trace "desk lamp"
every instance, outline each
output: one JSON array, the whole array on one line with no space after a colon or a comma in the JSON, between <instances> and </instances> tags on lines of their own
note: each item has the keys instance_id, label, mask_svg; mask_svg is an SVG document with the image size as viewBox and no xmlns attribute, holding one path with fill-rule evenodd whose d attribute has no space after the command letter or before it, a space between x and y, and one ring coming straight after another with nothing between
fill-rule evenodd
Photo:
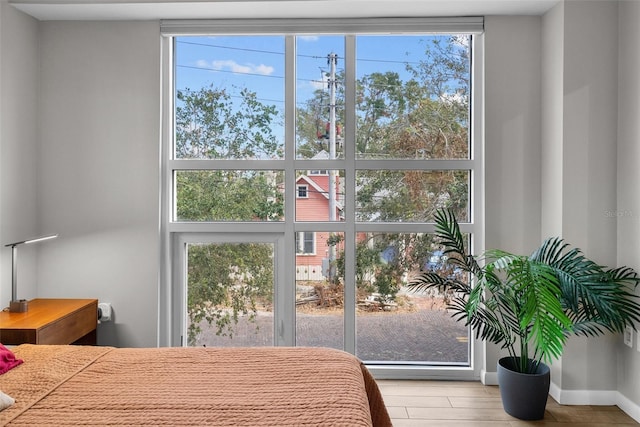
<instances>
[{"instance_id":1,"label":"desk lamp","mask_svg":"<svg viewBox=\"0 0 640 427\"><path fill-rule=\"evenodd\" d=\"M12 295L9 308L9 312L26 312L28 309L28 305L26 300L17 300L17 246L23 244L29 244L43 241L59 237L56 233L55 235L49 235L26 240L16 242L4 245L12 248Z\"/></svg>"}]
</instances>

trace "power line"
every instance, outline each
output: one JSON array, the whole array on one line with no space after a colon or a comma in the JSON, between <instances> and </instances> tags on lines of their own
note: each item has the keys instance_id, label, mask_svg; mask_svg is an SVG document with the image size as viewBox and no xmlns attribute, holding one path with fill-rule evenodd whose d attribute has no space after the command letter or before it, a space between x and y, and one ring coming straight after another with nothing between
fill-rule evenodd
<instances>
[{"instance_id":1,"label":"power line","mask_svg":"<svg viewBox=\"0 0 640 427\"><path fill-rule=\"evenodd\" d=\"M191 42L182 40L178 40L177 43L222 49L269 54L284 56L285 52L256 49L235 47L197 42ZM365 58L356 58L356 61L401 64L407 65L408 64L416 65L420 64L420 61L407 61L389 60ZM326 56L296 54L297 57L326 60ZM341 56L337 56L337 59L344 60L345 58Z\"/></svg>"},{"instance_id":2,"label":"power line","mask_svg":"<svg viewBox=\"0 0 640 427\"><path fill-rule=\"evenodd\" d=\"M240 75L246 75L260 77L268 77L273 78L284 79L284 76L263 74L264 73L255 73L239 71L227 70L219 69L210 67L196 66L185 65L181 64L177 64L176 67L181 68L191 69L204 71L226 73ZM309 79L304 79L298 78L297 81L309 82L314 83L321 84L325 84L325 82L321 80Z\"/></svg>"},{"instance_id":3,"label":"power line","mask_svg":"<svg viewBox=\"0 0 640 427\"><path fill-rule=\"evenodd\" d=\"M182 65L178 64L177 67L179 68L183 68L199 70L215 72L234 74L253 76L275 78L284 79L284 76L278 76L266 74L246 72L244 72L229 70L218 69L209 67L196 66Z\"/></svg>"}]
</instances>

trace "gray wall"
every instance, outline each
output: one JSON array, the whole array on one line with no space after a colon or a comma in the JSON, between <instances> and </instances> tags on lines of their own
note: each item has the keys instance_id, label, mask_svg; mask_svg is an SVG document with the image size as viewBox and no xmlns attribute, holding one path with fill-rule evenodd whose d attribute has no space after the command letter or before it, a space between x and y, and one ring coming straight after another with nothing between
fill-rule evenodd
<instances>
[{"instance_id":1,"label":"gray wall","mask_svg":"<svg viewBox=\"0 0 640 427\"><path fill-rule=\"evenodd\" d=\"M61 235L55 242L39 248L38 297L91 297L112 303L115 321L99 325L99 343L123 346L157 346L159 253L160 41L158 22L42 22L40 26L41 95L40 100L40 133L38 189L39 224L45 229L55 230Z\"/></svg>"},{"instance_id":2,"label":"gray wall","mask_svg":"<svg viewBox=\"0 0 640 427\"><path fill-rule=\"evenodd\" d=\"M544 172L542 186L544 196L541 215L544 219L541 237L558 234L573 245L582 249L587 256L604 265L616 265L616 218L606 214L616 210L617 85L618 7L617 2L564 2L543 17L544 38L543 43L544 94L542 107L544 112L543 135L548 139L543 142L542 159ZM616 389L616 368L610 361L615 359L618 336L608 335L595 339L571 338L567 344L563 356L552 368L552 381L556 388L554 396L564 403L588 403L595 397L586 390L611 391ZM616 394L608 394L609 403L614 403Z\"/></svg>"},{"instance_id":3,"label":"gray wall","mask_svg":"<svg viewBox=\"0 0 640 427\"><path fill-rule=\"evenodd\" d=\"M541 20L539 16L514 17L490 16L485 19L485 245L488 250L498 248L517 253L530 253L540 244L541 176L541 134ZM486 372L494 373L493 377L484 380L494 384L497 361L501 355L495 346L487 345L486 354Z\"/></svg>"},{"instance_id":4,"label":"gray wall","mask_svg":"<svg viewBox=\"0 0 640 427\"><path fill-rule=\"evenodd\" d=\"M0 242L0 274L2 286L0 286L0 307L7 307L11 297L11 249L3 247L5 244L37 236L42 232L37 223L37 155L38 127L38 74L39 66L38 43L38 24L34 19L16 11L5 2L0 2ZM35 274L36 268L37 248L21 246L19 250L20 268L18 293L17 298L31 299L37 295Z\"/></svg>"},{"instance_id":5,"label":"gray wall","mask_svg":"<svg viewBox=\"0 0 640 427\"><path fill-rule=\"evenodd\" d=\"M638 187L640 180L640 92L640 48L640 2L632 1L620 2L619 11L618 127L617 188L617 264L630 266L640 271L640 193ZM617 368L617 389L622 396L623 408L640 420L640 383L638 376L640 369L640 334L635 334L634 341L634 349L629 349L618 339ZM635 293L640 296L640 289Z\"/></svg>"}]
</instances>

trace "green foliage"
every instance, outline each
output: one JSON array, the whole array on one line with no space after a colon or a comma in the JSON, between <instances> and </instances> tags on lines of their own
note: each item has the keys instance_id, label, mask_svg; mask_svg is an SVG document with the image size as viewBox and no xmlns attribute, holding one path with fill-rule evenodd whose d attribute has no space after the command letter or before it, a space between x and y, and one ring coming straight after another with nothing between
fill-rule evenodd
<instances>
[{"instance_id":1,"label":"green foliage","mask_svg":"<svg viewBox=\"0 0 640 427\"><path fill-rule=\"evenodd\" d=\"M226 243L222 244L210 244L188 245L188 287L187 304L189 321L188 332L188 345L195 345L197 337L201 330L200 323L205 319L209 325L216 324L216 335L233 336L233 327L238 321L239 315L246 315L253 321L260 307L270 307L273 302L273 262L264 262L273 259L273 249L271 245L252 243Z\"/></svg>"},{"instance_id":2,"label":"green foliage","mask_svg":"<svg viewBox=\"0 0 640 427\"><path fill-rule=\"evenodd\" d=\"M483 256L484 266L480 265L474 257L467 253L464 240L454 213L448 210L439 210L436 215L436 236L445 247L446 263L454 268L454 273L425 271L411 281L409 286L415 290L437 289L454 291L456 295L450 305L454 318L464 321L473 328L477 337L502 346L520 361L519 372L533 372L541 361L549 362L562 354L567 337L573 334L589 336L600 335L606 331L623 332L625 327L640 321L640 304L632 291L640 280L635 271L626 267L610 269L598 265L584 256L579 249L572 248L560 238L547 239L531 256L516 255L500 250L487 251ZM464 278L469 275L475 277L475 286L471 287ZM535 363L526 363L529 356Z\"/></svg>"},{"instance_id":3,"label":"green foliage","mask_svg":"<svg viewBox=\"0 0 640 427\"><path fill-rule=\"evenodd\" d=\"M318 136L326 133L326 126L329 120L328 96L324 90L315 90L313 96L296 109L296 130L297 144L296 153L299 158L312 158L318 153L323 150L330 152L328 141L329 140ZM344 100L343 85L338 85L336 104L336 121L340 124L344 124ZM340 82L344 82L344 74L340 71L336 76L336 81ZM342 157L342 151L341 147L337 147L337 157Z\"/></svg>"},{"instance_id":4,"label":"green foliage","mask_svg":"<svg viewBox=\"0 0 640 427\"><path fill-rule=\"evenodd\" d=\"M395 300L397 294L404 282L406 272L418 270L423 262L434 251L433 235L409 233L400 234L396 233L362 233L357 237L358 241L356 247L356 283L357 287L367 293L374 292L380 294L380 298L386 301ZM344 253L340 252L336 261L336 265L339 277L344 277ZM328 244L337 243L343 239L339 238L334 240L329 239Z\"/></svg>"},{"instance_id":5,"label":"green foliage","mask_svg":"<svg viewBox=\"0 0 640 427\"><path fill-rule=\"evenodd\" d=\"M226 89L217 89L212 86L195 91L187 90L179 90L176 95L177 103L175 115L176 125L176 158L195 159L238 159L261 158L283 158L283 148L273 133L273 125L278 124L279 115L275 106L266 105L258 100L256 93L245 89L240 89L240 102L235 102Z\"/></svg>"},{"instance_id":6,"label":"green foliage","mask_svg":"<svg viewBox=\"0 0 640 427\"><path fill-rule=\"evenodd\" d=\"M282 174L260 171L247 171L217 170L201 171L178 172L176 178L177 204L177 219L183 221L251 221L260 220L265 221L280 220L284 214L284 204L283 195L278 186L282 181Z\"/></svg>"},{"instance_id":7,"label":"green foliage","mask_svg":"<svg viewBox=\"0 0 640 427\"><path fill-rule=\"evenodd\" d=\"M183 90L177 92L176 121L176 159L224 159L283 158L283 148L272 128L281 120L275 107L260 102L254 92L242 88L239 100L233 99L225 89L217 89L212 86L195 91ZM188 259L188 294L187 309L189 318L188 339L190 345L194 345L203 320L215 325L218 335L231 335L240 315L247 315L252 320L257 313L258 303L269 305L271 301L273 273L272 261L272 253L260 244L221 245L190 245ZM284 197L278 186L283 182L282 172L240 170L191 170L176 172L176 216L178 221L265 221L280 220L284 212Z\"/></svg>"},{"instance_id":8,"label":"green foliage","mask_svg":"<svg viewBox=\"0 0 640 427\"><path fill-rule=\"evenodd\" d=\"M356 147L358 156L365 158L438 159L469 158L469 136L467 132L469 121L470 67L468 40L438 39L425 46L425 59L418 64L406 65L412 79L403 82L397 72L373 73L357 81L357 122ZM469 210L470 178L467 171L433 171L428 173L412 170L397 171L360 171L357 176L356 213L358 221L409 222L430 222L438 208L449 208L462 218L467 218ZM372 286L382 295L395 295L405 273L419 269L422 262L435 247L431 235L379 233L357 243L357 282L359 287ZM394 248L398 256L389 261L381 261L380 256L388 248Z\"/></svg>"}]
</instances>

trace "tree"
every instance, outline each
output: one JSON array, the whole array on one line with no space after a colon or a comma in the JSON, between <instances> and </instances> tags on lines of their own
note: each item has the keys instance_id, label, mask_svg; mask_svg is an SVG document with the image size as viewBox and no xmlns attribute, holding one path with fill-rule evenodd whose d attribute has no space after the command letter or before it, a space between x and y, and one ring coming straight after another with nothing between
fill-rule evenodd
<instances>
[{"instance_id":1,"label":"tree","mask_svg":"<svg viewBox=\"0 0 640 427\"><path fill-rule=\"evenodd\" d=\"M312 158L318 153L323 150L329 152L328 142L327 127L329 123L329 98L325 91L321 89L314 90L313 97L302 103L302 106L296 109L296 130L297 142L296 153L299 158ZM337 89L336 106L336 125L340 127L344 120L344 89L343 85L339 84ZM335 78L337 82L344 82L344 73L338 72ZM337 148L337 157L342 157L342 149L339 145Z\"/></svg>"},{"instance_id":2,"label":"tree","mask_svg":"<svg viewBox=\"0 0 640 427\"><path fill-rule=\"evenodd\" d=\"M403 81L397 73L373 73L357 81L357 153L361 158L434 159L466 159L469 155L469 107L470 83L469 38L460 36L431 38L425 48L424 59L417 64L406 64L410 78ZM433 220L434 214L440 208L450 208L459 218L468 219L470 184L470 177L467 171L434 171L400 170L396 171L364 170L356 174L356 216L359 221L406 222L427 222ZM394 296L403 281L404 274L418 269L430 255L429 251L438 251L439 246L433 243L433 236L424 234L369 233L357 243L358 283L362 287L372 284L380 294Z\"/></svg>"},{"instance_id":3,"label":"tree","mask_svg":"<svg viewBox=\"0 0 640 427\"><path fill-rule=\"evenodd\" d=\"M261 158L282 158L284 149L273 133L273 124L280 124L278 112L275 106L266 105L258 100L256 93L245 88L240 90L240 101L236 103L226 89L218 89L212 86L195 91L188 89L178 91L176 96L178 103L176 107L176 158L195 159L238 159Z\"/></svg>"},{"instance_id":4,"label":"tree","mask_svg":"<svg viewBox=\"0 0 640 427\"><path fill-rule=\"evenodd\" d=\"M189 245L188 253L189 279L187 302L189 320L188 331L188 345L197 345L197 335L201 332L200 324L204 319L211 325L215 322L217 335L233 337L233 327L238 321L240 315L249 316L249 320L255 320L259 307L268 308L273 304L273 249L269 244L246 243L224 243L220 244L211 244Z\"/></svg>"},{"instance_id":5,"label":"tree","mask_svg":"<svg viewBox=\"0 0 640 427\"><path fill-rule=\"evenodd\" d=\"M273 276L273 254L268 245L252 244L211 244L207 245L190 245L188 252L188 281L187 310L189 319L188 338L189 345L195 345L201 322L205 320L211 325L215 323L217 335L231 335L240 315L245 315L254 320L260 305L269 306L272 302ZM181 90L177 91L176 124L176 157L182 159L221 159L282 158L282 147L273 132L273 126L279 119L276 108L258 101L255 93L244 89L240 91L240 102L235 102L226 90L209 87L197 91ZM232 170L189 170L176 173L176 217L182 221L264 221L279 220L283 215L282 173L275 171Z\"/></svg>"},{"instance_id":6,"label":"tree","mask_svg":"<svg viewBox=\"0 0 640 427\"><path fill-rule=\"evenodd\" d=\"M176 174L176 187L178 195L177 206L177 219L183 221L269 221L281 219L284 213L283 208L283 195L280 189L283 178L281 172L263 171L209 170L183 171Z\"/></svg>"}]
</instances>

